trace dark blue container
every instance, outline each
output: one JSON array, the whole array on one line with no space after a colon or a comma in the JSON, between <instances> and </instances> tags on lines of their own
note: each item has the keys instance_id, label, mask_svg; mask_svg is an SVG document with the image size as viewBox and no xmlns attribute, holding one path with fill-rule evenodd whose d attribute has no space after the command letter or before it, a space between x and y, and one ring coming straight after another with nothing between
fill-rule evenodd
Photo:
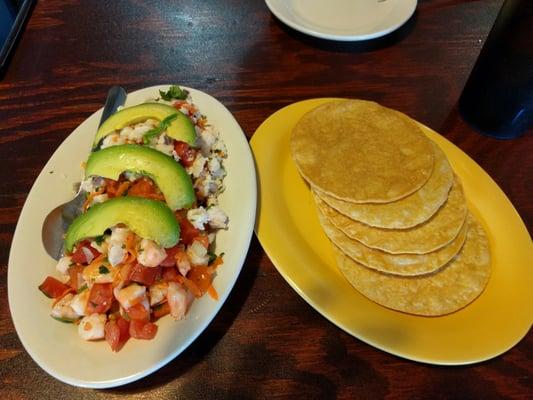
<instances>
[{"instance_id":1,"label":"dark blue container","mask_svg":"<svg viewBox=\"0 0 533 400\"><path fill-rule=\"evenodd\" d=\"M499 13L495 23L488 36L485 44L466 84L459 102L459 109L463 118L477 130L483 134L501 139L509 139L517 137L533 125L533 0L506 0Z\"/></svg>"}]
</instances>

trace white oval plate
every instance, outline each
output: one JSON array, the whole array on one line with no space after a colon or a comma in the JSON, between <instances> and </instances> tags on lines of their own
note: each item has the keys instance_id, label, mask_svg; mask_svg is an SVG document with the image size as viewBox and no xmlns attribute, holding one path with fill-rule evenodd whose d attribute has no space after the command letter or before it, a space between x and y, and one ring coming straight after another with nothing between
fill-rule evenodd
<instances>
[{"instance_id":1,"label":"white oval plate","mask_svg":"<svg viewBox=\"0 0 533 400\"><path fill-rule=\"evenodd\" d=\"M332 0L328 1L320 0L265 0L268 7L273 14L284 23L294 29L306 34L324 39L343 41L355 41L373 39L387 34L397 29L409 19L416 9L417 0Z\"/></svg>"},{"instance_id":2,"label":"white oval plate","mask_svg":"<svg viewBox=\"0 0 533 400\"><path fill-rule=\"evenodd\" d=\"M50 317L51 301L37 289L47 275L55 275L55 261L49 257L42 246L41 231L43 220L49 211L73 197L73 184L80 181L82 174L80 163L87 159L102 111L98 110L73 131L59 147L42 170L31 189L21 213L15 232L11 248L8 267L8 291L10 310L18 336L27 351L40 367L59 380L75 386L95 388L107 388L122 385L139 379L162 367L183 351L207 326L217 313L228 296L241 270L249 247L255 219L257 190L254 163L246 137L231 113L216 99L200 91L189 88L194 102L219 132L227 147L228 157L225 161L227 176L224 181L226 189L219 199L222 207L230 217L229 230L218 232L216 252L225 252L224 263L217 271L213 284L219 295L219 300L215 301L207 295L195 301L184 320L176 321L169 317L162 318L157 323L159 327L156 337L152 341L129 340L119 353L113 353L105 341L87 342L80 339L75 326L58 322ZM167 90L169 86L155 86L136 91L127 96L126 106L134 105L158 97L158 89Z\"/></svg>"}]
</instances>

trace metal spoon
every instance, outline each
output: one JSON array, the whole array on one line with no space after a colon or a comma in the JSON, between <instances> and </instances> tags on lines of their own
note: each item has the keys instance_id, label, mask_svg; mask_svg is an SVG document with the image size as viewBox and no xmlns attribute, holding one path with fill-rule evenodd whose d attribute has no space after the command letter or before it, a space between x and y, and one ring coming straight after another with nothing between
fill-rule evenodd
<instances>
[{"instance_id":1,"label":"metal spoon","mask_svg":"<svg viewBox=\"0 0 533 400\"><path fill-rule=\"evenodd\" d=\"M50 212L44 220L42 228L42 242L45 249L50 256L58 261L64 253L64 236L69 226L76 217L81 214L81 210L85 197L85 193L78 184L76 196L72 200L57 207ZM122 106L125 102L127 94L123 87L114 86L108 92L102 115L99 124L99 126L111 115L117 111L118 107Z\"/></svg>"}]
</instances>

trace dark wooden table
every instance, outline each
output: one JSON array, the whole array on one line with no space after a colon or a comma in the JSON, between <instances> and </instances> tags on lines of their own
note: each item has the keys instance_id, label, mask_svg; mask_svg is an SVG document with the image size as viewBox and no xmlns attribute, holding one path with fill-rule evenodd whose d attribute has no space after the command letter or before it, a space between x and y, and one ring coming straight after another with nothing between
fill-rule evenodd
<instances>
[{"instance_id":1,"label":"dark wooden table","mask_svg":"<svg viewBox=\"0 0 533 400\"><path fill-rule=\"evenodd\" d=\"M364 43L343 44L309 38L286 27L272 16L263 1L117 1L45 0L37 4L4 77L0 81L0 349L0 399L136 398L140 399L173 398L221 399L288 397L305 398L525 398L533 395L533 334L529 333L520 343L501 357L469 367L436 367L407 361L377 350L351 336L324 319L287 285L254 237L240 277L225 306L203 334L179 357L151 376L121 388L101 391L75 388L59 382L41 370L22 348L10 317L7 296L7 266L10 244L21 208L36 176L59 144L82 121L101 106L109 87L118 83L130 91L155 84L178 83L206 91L224 103L235 116L249 138L262 121L279 108L302 99L329 96L368 98L402 111L440 132L474 158L506 192L531 232L533 225L533 131L514 141L499 141L478 135L459 117L456 102L501 4L501 0L460 1L456 0L420 0L416 13L401 30L382 39Z\"/></svg>"}]
</instances>

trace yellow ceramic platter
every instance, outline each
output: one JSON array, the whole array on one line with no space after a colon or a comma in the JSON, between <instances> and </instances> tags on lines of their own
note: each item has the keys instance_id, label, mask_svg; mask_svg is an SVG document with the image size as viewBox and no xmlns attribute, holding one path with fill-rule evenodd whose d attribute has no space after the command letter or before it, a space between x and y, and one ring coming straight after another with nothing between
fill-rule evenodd
<instances>
[{"instance_id":1,"label":"yellow ceramic platter","mask_svg":"<svg viewBox=\"0 0 533 400\"><path fill-rule=\"evenodd\" d=\"M453 144L427 127L423 127L428 137L435 141L447 155L453 168L462 180L469 208L482 223L490 240L492 263L492 274L486 290L470 305L452 314L439 317L421 317L390 310L369 300L354 289L337 269L330 243L320 227L311 193L307 185L298 173L289 153L289 138L294 125L306 112L331 99L312 99L287 106L270 116L257 130L252 138L251 143L257 166L260 192L255 232L266 252L280 273L299 295L326 318L350 334L377 348L408 359L434 364L449 365L469 364L489 359L503 353L521 340L530 329L533 319L533 245L527 230L513 206L495 182L470 158Z\"/></svg>"}]
</instances>

